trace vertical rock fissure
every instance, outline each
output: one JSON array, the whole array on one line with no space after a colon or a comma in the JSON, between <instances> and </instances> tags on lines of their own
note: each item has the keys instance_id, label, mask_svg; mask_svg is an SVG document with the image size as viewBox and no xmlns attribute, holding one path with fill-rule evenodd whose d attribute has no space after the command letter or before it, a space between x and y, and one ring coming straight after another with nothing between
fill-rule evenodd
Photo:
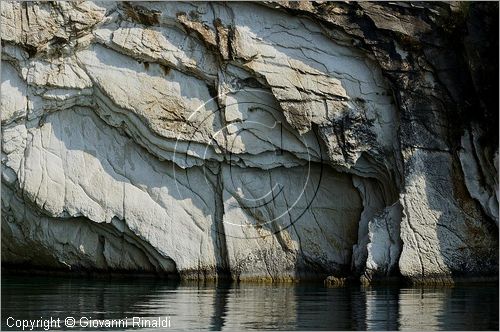
<instances>
[{"instance_id":1,"label":"vertical rock fissure","mask_svg":"<svg viewBox=\"0 0 500 332\"><path fill-rule=\"evenodd\" d=\"M275 279L324 271L337 275L347 272L354 276L385 277L396 273L411 279L483 274L498 275L498 128L494 125L498 115L495 95L498 69L496 48L498 5L469 4L467 10L452 3L408 7L397 4L329 3L158 3L138 6L116 2L26 3L6 2L2 4L2 185L2 210L12 209L14 218L4 225L2 261L6 262L33 257L33 248L41 248L66 266L113 270L177 271L202 278L270 276ZM308 191L295 203L309 157L336 170L323 179L319 168L315 168L322 191ZM266 190L268 175L270 187L279 182L285 198L271 191L273 203L255 208L244 203ZM306 146L314 141L313 135L321 135L320 154ZM349 175L361 199L350 190ZM275 220L283 208L292 209ZM78 223L69 223L69 218L82 218ZM275 126L259 129L271 120Z\"/></svg>"},{"instance_id":2,"label":"vertical rock fissure","mask_svg":"<svg viewBox=\"0 0 500 332\"><path fill-rule=\"evenodd\" d=\"M216 261L216 270L217 278L226 278L230 277L230 265L229 261L226 237L224 226L224 213L223 190L223 185L222 174L223 168L220 163L218 166L218 171L216 176L215 191L215 203L214 224L216 236L216 251L215 255Z\"/></svg>"}]
</instances>

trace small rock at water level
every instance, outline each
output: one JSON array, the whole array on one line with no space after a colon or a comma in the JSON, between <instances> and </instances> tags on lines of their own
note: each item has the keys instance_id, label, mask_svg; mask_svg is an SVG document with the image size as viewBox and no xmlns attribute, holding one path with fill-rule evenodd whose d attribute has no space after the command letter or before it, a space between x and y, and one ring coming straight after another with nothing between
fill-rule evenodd
<instances>
[{"instance_id":1,"label":"small rock at water level","mask_svg":"<svg viewBox=\"0 0 500 332\"><path fill-rule=\"evenodd\" d=\"M498 276L498 5L473 1L465 6L449 3L420 4L352 2L205 3L149 2L1 2L2 64L1 68L2 164L2 264L71 271L142 272L185 278L292 281L338 275L371 280L397 278L416 281ZM327 285L345 285L345 278L328 277Z\"/></svg>"}]
</instances>

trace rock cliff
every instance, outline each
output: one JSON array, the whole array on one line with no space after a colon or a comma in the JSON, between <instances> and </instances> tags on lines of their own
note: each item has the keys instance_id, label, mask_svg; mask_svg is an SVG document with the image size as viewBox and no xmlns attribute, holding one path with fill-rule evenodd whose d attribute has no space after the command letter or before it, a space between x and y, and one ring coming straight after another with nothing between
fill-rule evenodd
<instances>
[{"instance_id":1,"label":"rock cliff","mask_svg":"<svg viewBox=\"0 0 500 332\"><path fill-rule=\"evenodd\" d=\"M89 2L1 2L2 221L2 263L6 266L28 266L48 269L147 272L190 278L218 278L280 280L351 276L368 280L399 276L414 281L449 281L463 277L497 276L498 263L498 3L353 3L265 2L261 3Z\"/></svg>"}]
</instances>

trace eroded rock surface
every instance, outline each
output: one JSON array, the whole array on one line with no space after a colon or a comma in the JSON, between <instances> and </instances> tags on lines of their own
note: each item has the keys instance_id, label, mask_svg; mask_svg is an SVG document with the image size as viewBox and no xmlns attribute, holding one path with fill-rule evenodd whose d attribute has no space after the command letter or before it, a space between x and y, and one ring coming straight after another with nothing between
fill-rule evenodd
<instances>
[{"instance_id":1,"label":"eroded rock surface","mask_svg":"<svg viewBox=\"0 0 500 332\"><path fill-rule=\"evenodd\" d=\"M405 3L275 3L77 2L33 3L1 2L2 63L2 263L72 270L139 271L195 278L231 277L235 279L282 280L352 276L372 279L402 276L414 280L452 280L456 277L496 276L498 269L498 115L492 96L495 84L480 86L478 81L497 64L498 36L484 37L494 31L499 9L492 4L461 5L438 3L423 6ZM483 30L476 28L479 15L488 17ZM481 64L478 54L492 61Z\"/></svg>"}]
</instances>

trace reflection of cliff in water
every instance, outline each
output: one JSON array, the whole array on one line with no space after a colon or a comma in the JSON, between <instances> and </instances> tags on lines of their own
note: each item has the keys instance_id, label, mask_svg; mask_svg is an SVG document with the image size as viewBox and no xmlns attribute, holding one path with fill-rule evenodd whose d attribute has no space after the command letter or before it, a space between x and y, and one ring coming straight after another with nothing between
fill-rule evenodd
<instances>
[{"instance_id":1,"label":"reflection of cliff in water","mask_svg":"<svg viewBox=\"0 0 500 332\"><path fill-rule=\"evenodd\" d=\"M414 329L421 330L440 329L457 330L498 329L498 289L496 285L446 288L353 287L339 288L326 288L319 284L284 284L278 285L242 283L176 283L146 278L109 280L105 279L84 279L53 277L25 277L3 276L2 281L2 316L20 319L37 319L41 317L61 317L72 316L78 319L83 316L94 319L130 318L136 316L147 317L170 316L172 328L205 329L217 330L226 329L298 329L383 330Z\"/></svg>"},{"instance_id":2,"label":"reflection of cliff in water","mask_svg":"<svg viewBox=\"0 0 500 332\"><path fill-rule=\"evenodd\" d=\"M55 277L38 277L34 278L22 276L9 276L2 278L2 315L6 317L11 316L17 319L38 319L42 316L62 317L69 316L79 317L84 316L94 319L108 319L121 318L135 314L140 311L143 304L148 302L154 297L166 292L175 290L177 286L175 282L156 281L152 279L115 279L111 281L105 278L100 279Z\"/></svg>"}]
</instances>

